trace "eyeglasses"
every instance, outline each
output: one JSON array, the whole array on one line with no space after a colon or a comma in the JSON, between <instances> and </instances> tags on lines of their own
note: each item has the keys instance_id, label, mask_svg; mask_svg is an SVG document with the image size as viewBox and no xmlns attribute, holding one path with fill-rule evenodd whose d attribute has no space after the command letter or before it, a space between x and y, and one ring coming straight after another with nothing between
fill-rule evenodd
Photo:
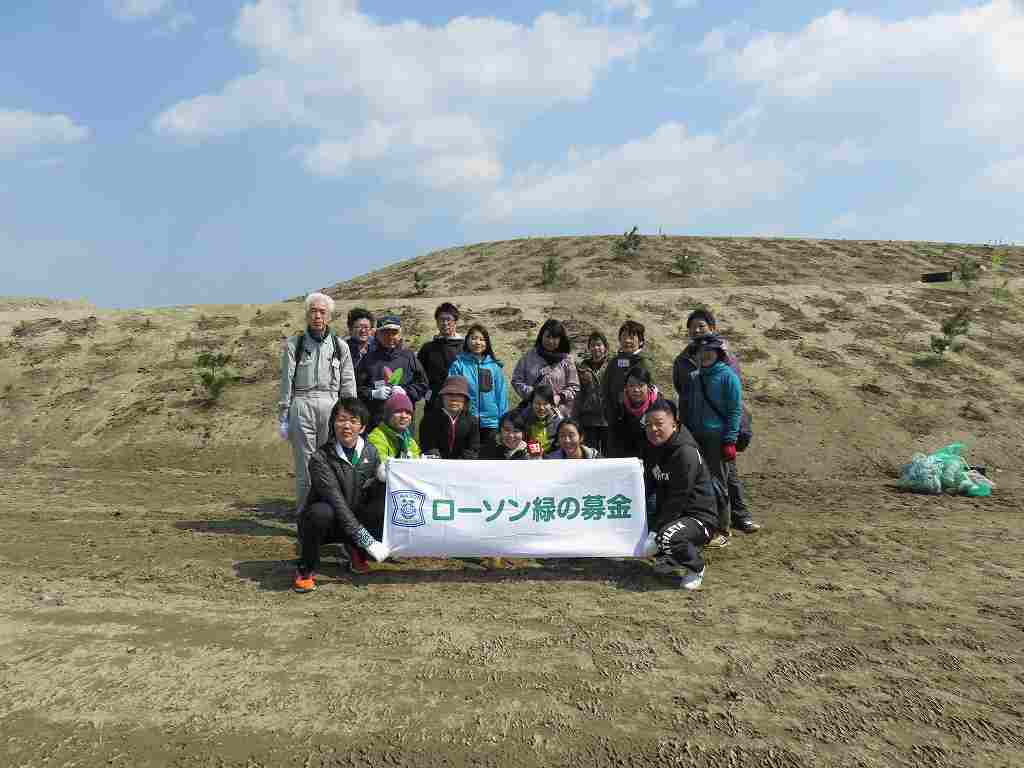
<instances>
[{"instance_id":1,"label":"eyeglasses","mask_svg":"<svg viewBox=\"0 0 1024 768\"><path fill-rule=\"evenodd\" d=\"M456 318L449 316L443 315L438 317L438 322L446 324L451 323L456 323Z\"/></svg>"}]
</instances>

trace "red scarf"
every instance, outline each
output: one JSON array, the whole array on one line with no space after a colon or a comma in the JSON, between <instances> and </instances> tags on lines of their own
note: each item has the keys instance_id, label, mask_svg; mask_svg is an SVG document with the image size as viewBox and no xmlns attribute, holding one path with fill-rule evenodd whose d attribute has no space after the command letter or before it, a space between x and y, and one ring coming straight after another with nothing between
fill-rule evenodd
<instances>
[{"instance_id":1,"label":"red scarf","mask_svg":"<svg viewBox=\"0 0 1024 768\"><path fill-rule=\"evenodd\" d=\"M656 386L652 385L647 399L638 406L633 405L628 396L623 395L623 403L624 409L634 417L642 417L653 403L657 400L659 394Z\"/></svg>"}]
</instances>

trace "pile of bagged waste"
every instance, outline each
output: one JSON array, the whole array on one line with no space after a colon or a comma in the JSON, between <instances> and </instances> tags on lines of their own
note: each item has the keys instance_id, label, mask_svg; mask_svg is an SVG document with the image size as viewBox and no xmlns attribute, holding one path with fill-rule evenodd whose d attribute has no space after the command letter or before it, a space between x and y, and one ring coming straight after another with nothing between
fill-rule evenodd
<instances>
[{"instance_id":1,"label":"pile of bagged waste","mask_svg":"<svg viewBox=\"0 0 1024 768\"><path fill-rule=\"evenodd\" d=\"M935 494L948 493L977 497L990 496L995 483L979 471L971 467L962 456L963 445L955 442L931 454L914 454L910 463L902 465L897 486L904 489L922 493Z\"/></svg>"}]
</instances>

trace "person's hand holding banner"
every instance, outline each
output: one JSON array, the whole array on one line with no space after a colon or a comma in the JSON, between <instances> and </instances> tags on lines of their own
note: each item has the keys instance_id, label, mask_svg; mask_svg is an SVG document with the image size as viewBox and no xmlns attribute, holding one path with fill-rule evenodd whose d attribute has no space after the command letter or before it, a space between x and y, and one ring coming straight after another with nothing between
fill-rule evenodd
<instances>
[{"instance_id":1,"label":"person's hand holding banner","mask_svg":"<svg viewBox=\"0 0 1024 768\"><path fill-rule=\"evenodd\" d=\"M390 551L387 546L380 542L374 541L366 549L369 555L377 562L382 562L388 558Z\"/></svg>"}]
</instances>

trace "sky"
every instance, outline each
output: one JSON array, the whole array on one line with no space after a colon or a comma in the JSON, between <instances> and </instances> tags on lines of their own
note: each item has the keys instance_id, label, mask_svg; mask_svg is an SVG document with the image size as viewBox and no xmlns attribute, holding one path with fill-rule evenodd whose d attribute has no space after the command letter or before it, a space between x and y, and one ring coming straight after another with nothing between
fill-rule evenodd
<instances>
[{"instance_id":1,"label":"sky","mask_svg":"<svg viewBox=\"0 0 1024 768\"><path fill-rule=\"evenodd\" d=\"M80 2L6 0L0 9L0 294L79 298L107 307L269 302L300 294L435 249L489 240L536 236L622 233L636 224L643 233L997 242L1024 242L1024 0L963 3L920 0L744 3L731 0L520 0L508 2L329 0L87 0Z\"/></svg>"}]
</instances>

